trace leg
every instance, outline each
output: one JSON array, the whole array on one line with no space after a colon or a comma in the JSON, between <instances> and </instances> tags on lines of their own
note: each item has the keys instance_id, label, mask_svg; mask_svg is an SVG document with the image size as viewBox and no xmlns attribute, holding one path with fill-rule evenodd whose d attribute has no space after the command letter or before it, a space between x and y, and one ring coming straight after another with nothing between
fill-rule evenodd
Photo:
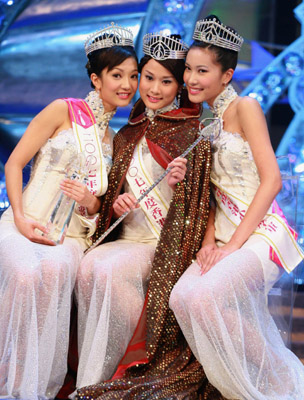
<instances>
[{"instance_id":1,"label":"leg","mask_svg":"<svg viewBox=\"0 0 304 400\"><path fill-rule=\"evenodd\" d=\"M172 292L170 304L195 355L203 366L209 380L227 399L262 399L299 400L304 398L304 369L300 362L284 345L280 335L268 311L263 267L260 258L249 248L242 248L224 259L215 266L204 276L199 276L199 268L196 263L192 264L176 285Z\"/></svg>"},{"instance_id":2,"label":"leg","mask_svg":"<svg viewBox=\"0 0 304 400\"><path fill-rule=\"evenodd\" d=\"M155 249L154 245L117 240L117 241L101 245L84 257L80 267L77 279L78 321L78 333L79 361L77 381L77 388L98 383L111 377L124 353L137 325L143 306Z\"/></svg>"},{"instance_id":3,"label":"leg","mask_svg":"<svg viewBox=\"0 0 304 400\"><path fill-rule=\"evenodd\" d=\"M0 381L0 397L6 396L30 399L45 398L54 398L65 378L69 327L69 320L71 296L76 276L76 269L80 262L82 250L76 241L67 239L64 245L53 247L36 244L31 242L17 232L15 227L9 224L5 224L5 234L0 237L0 346L0 368L2 381Z\"/></svg>"}]
</instances>

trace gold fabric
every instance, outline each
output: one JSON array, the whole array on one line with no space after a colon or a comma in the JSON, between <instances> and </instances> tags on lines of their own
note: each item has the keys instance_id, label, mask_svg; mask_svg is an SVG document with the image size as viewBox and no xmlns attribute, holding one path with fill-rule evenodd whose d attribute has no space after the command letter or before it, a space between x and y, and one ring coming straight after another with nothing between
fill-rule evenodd
<instances>
[{"instance_id":1,"label":"gold fabric","mask_svg":"<svg viewBox=\"0 0 304 400\"><path fill-rule=\"evenodd\" d=\"M213 386L209 384L201 366L194 357L183 336L172 311L168 305L171 290L182 274L191 263L200 247L205 230L209 211L209 179L211 163L211 152L209 143L202 141L188 156L187 172L184 181L177 185L155 253L148 291L147 308L142 318L146 318L146 348L148 363L133 366L126 371L123 378L94 385L79 389L77 396L81 400L97 398L101 400L114 399L188 399L214 399L219 400L223 398ZM178 109L155 117L151 123L143 113L130 121L115 137L114 144L113 166L109 178L109 186L102 205L95 240L107 229L111 222L113 210L111 205L119 194L136 144L143 135L168 153L172 158L176 158L198 137L199 111L194 109ZM135 105L135 113L140 105Z\"/></svg>"}]
</instances>

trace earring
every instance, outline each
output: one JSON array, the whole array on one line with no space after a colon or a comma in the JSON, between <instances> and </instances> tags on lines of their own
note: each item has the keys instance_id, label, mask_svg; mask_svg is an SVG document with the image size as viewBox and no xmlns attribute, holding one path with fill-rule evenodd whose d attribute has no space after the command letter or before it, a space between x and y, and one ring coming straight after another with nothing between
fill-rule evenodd
<instances>
[{"instance_id":1,"label":"earring","mask_svg":"<svg viewBox=\"0 0 304 400\"><path fill-rule=\"evenodd\" d=\"M181 94L181 89L178 90L177 99L177 104L178 108L180 108Z\"/></svg>"}]
</instances>

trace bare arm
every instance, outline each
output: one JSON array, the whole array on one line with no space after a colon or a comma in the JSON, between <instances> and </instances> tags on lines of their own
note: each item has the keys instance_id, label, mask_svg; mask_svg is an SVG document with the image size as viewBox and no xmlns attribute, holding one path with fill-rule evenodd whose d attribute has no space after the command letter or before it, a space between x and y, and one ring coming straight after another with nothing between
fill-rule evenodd
<instances>
[{"instance_id":1,"label":"bare arm","mask_svg":"<svg viewBox=\"0 0 304 400\"><path fill-rule=\"evenodd\" d=\"M256 100L246 97L239 102L237 111L240 124L247 140L250 146L260 179L260 184L258 189L242 221L228 243L240 248L256 228L267 212L271 204L280 190L282 186L280 171L276 159L274 152L272 148L266 123L264 115L260 106Z\"/></svg>"},{"instance_id":2,"label":"bare arm","mask_svg":"<svg viewBox=\"0 0 304 400\"><path fill-rule=\"evenodd\" d=\"M266 121L260 106L256 100L247 97L241 99L237 105L237 119L244 135L250 146L258 172L260 179L260 184L256 193L243 219L232 236L229 242L222 247L214 251L213 253L204 264L202 268L204 274L214 265L223 258L241 247L247 240L261 221L267 212L272 202L282 187L280 172L273 149L272 148L267 127Z\"/></svg>"},{"instance_id":3,"label":"bare arm","mask_svg":"<svg viewBox=\"0 0 304 400\"><path fill-rule=\"evenodd\" d=\"M15 223L20 232L31 240L47 244L52 244L48 240L38 235L34 231L35 228L45 231L44 227L37 223L28 220L24 217L24 213L22 205L22 188L23 182L22 175L22 171L25 166L33 157L47 140L57 134L60 130L69 128L70 124L68 114L68 109L66 103L62 100L56 100L40 112L31 122L9 158L5 166L6 182L8 195L13 211Z\"/></svg>"},{"instance_id":4,"label":"bare arm","mask_svg":"<svg viewBox=\"0 0 304 400\"><path fill-rule=\"evenodd\" d=\"M60 187L64 194L76 201L80 205L87 208L88 215L92 215L98 212L100 208L101 202L100 198L97 197L91 193L88 189L86 185L78 181L69 179L65 179L61 182Z\"/></svg>"}]
</instances>

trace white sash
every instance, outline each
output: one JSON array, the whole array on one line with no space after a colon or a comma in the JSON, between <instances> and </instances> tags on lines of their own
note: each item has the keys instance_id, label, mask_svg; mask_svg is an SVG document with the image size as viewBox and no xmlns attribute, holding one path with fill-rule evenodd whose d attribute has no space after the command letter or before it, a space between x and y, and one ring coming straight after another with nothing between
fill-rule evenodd
<instances>
[{"instance_id":1,"label":"white sash","mask_svg":"<svg viewBox=\"0 0 304 400\"><path fill-rule=\"evenodd\" d=\"M284 269L289 273L304 259L304 253L298 244L289 227L283 219L278 214L272 213L267 213L256 229L252 234L260 235L275 251ZM214 193L217 204L231 224L237 227L243 218L249 206L247 203L238 196L228 192L223 188L213 179L210 179L214 185Z\"/></svg>"},{"instance_id":2,"label":"white sash","mask_svg":"<svg viewBox=\"0 0 304 400\"><path fill-rule=\"evenodd\" d=\"M88 162L90 166L87 185L90 192L97 196L101 196L106 192L108 184L108 180L105 161L102 150L101 140L98 134L98 128L93 113L85 101L79 99L76 103L69 100L68 102L71 113L71 121L79 152L83 152L85 154L86 162Z\"/></svg>"},{"instance_id":3,"label":"white sash","mask_svg":"<svg viewBox=\"0 0 304 400\"><path fill-rule=\"evenodd\" d=\"M156 238L158 239L162 228L169 208L169 204L156 186L149 194L149 195L140 202L140 205L145 215L149 227ZM143 138L136 147L127 172L126 178L136 198L138 198L154 183L143 161L143 153L142 149L144 144L146 144L145 138Z\"/></svg>"},{"instance_id":4,"label":"white sash","mask_svg":"<svg viewBox=\"0 0 304 400\"><path fill-rule=\"evenodd\" d=\"M106 192L108 185L108 180L105 161L102 150L101 140L99 139L98 129L93 112L85 101L81 99L68 98L64 100L68 103L71 123L76 140L78 151L85 154L85 160L89 165L89 172L87 184L88 189L93 195L100 196ZM86 227L88 230L87 236L88 244L91 244L89 239L93 234L95 232L97 219L99 214L88 216L86 208L80 205L77 205L77 212L76 214L82 225Z\"/></svg>"}]
</instances>

